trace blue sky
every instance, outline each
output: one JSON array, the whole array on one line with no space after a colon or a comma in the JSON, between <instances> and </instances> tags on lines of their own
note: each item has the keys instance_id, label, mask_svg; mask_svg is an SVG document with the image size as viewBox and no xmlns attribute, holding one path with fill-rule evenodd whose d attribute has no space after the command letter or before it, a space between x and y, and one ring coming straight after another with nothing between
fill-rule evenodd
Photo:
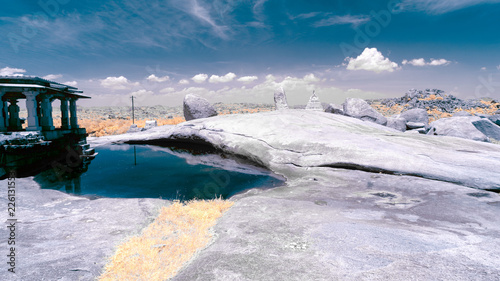
<instances>
[{"instance_id":1,"label":"blue sky","mask_svg":"<svg viewBox=\"0 0 500 281\"><path fill-rule=\"evenodd\" d=\"M346 97L376 98L401 96L409 89L438 88L462 98L490 97L500 99L500 0L440 0L304 1L266 0L174 0L170 1L108 0L44 0L36 1L20 0L3 3L0 15L0 75L34 75L77 86L93 99L79 103L85 105L128 105L130 95L135 95L139 105L181 105L183 96L188 93L200 94L213 102L258 102L273 103L273 90L283 85L291 104L305 104L314 89L321 101L341 103Z\"/></svg>"}]
</instances>

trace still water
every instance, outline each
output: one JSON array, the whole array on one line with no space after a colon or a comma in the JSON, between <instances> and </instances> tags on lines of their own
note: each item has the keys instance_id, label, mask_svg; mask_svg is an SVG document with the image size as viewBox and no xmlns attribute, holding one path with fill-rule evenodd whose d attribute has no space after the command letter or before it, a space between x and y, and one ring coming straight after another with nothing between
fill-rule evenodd
<instances>
[{"instance_id":1,"label":"still water","mask_svg":"<svg viewBox=\"0 0 500 281\"><path fill-rule=\"evenodd\" d=\"M145 145L129 145L121 144L97 147L98 156L86 167L61 167L57 165L35 176L35 180L45 189L55 189L92 198L106 197L127 198L157 198L187 200L196 198L201 199L209 199L221 196L227 198L235 194L251 188L268 188L284 184L282 179L268 172L252 168L247 165L239 164L232 160L212 155L200 155L196 156L183 152L173 151L169 149Z\"/></svg>"}]
</instances>

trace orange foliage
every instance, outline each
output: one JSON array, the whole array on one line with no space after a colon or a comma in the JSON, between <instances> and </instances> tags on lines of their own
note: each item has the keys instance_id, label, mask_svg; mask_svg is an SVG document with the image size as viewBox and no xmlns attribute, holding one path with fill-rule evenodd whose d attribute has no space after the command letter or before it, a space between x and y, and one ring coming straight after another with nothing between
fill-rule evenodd
<instances>
[{"instance_id":1,"label":"orange foliage","mask_svg":"<svg viewBox=\"0 0 500 281\"><path fill-rule=\"evenodd\" d=\"M90 136L95 136L97 137L109 135L113 135L126 133L132 124L131 120L127 119L80 119L79 122L80 127L86 128L86 129ZM175 125L185 121L184 117L176 117L169 119L158 119L157 122L158 126L169 125ZM145 127L146 120L151 120L149 119L144 119L142 120L135 120L135 124L136 124L141 128Z\"/></svg>"}]
</instances>

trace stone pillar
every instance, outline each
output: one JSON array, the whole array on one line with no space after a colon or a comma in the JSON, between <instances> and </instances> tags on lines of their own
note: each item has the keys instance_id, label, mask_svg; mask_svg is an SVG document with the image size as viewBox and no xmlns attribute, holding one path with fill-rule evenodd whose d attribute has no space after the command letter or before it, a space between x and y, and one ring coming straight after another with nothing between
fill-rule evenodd
<instances>
[{"instance_id":1,"label":"stone pillar","mask_svg":"<svg viewBox=\"0 0 500 281\"><path fill-rule=\"evenodd\" d=\"M20 110L18 105L17 104L17 99L12 98L14 99L10 99L10 106L8 107L9 117L9 130L13 131L17 131L22 129L21 122L19 116L19 112Z\"/></svg>"},{"instance_id":2,"label":"stone pillar","mask_svg":"<svg viewBox=\"0 0 500 281\"><path fill-rule=\"evenodd\" d=\"M80 127L78 127L77 110L76 103L76 99L73 98L69 100L70 104L69 106L70 108L70 123L71 129L76 129Z\"/></svg>"},{"instance_id":3,"label":"stone pillar","mask_svg":"<svg viewBox=\"0 0 500 281\"><path fill-rule=\"evenodd\" d=\"M5 93L4 91L0 91L0 132L2 132L7 131L7 127L6 122L7 119L5 115L4 107L4 103L2 99Z\"/></svg>"},{"instance_id":4,"label":"stone pillar","mask_svg":"<svg viewBox=\"0 0 500 281\"><path fill-rule=\"evenodd\" d=\"M69 118L69 114L68 109L69 111L68 105L68 101L66 98L62 98L60 99L61 103L60 107L61 113L61 129L70 129Z\"/></svg>"},{"instance_id":5,"label":"stone pillar","mask_svg":"<svg viewBox=\"0 0 500 281\"><path fill-rule=\"evenodd\" d=\"M27 126L26 130L29 131L38 131L42 129L39 124L39 119L37 107L38 105L37 103L36 96L40 93L36 91L30 91L28 92L23 92L23 93L26 97L26 106L28 114L27 122Z\"/></svg>"},{"instance_id":6,"label":"stone pillar","mask_svg":"<svg viewBox=\"0 0 500 281\"><path fill-rule=\"evenodd\" d=\"M4 121L4 126L7 127L9 126L9 122L8 119L9 115L8 110L8 105L7 101L2 101L3 107L3 117L5 118Z\"/></svg>"},{"instance_id":7,"label":"stone pillar","mask_svg":"<svg viewBox=\"0 0 500 281\"><path fill-rule=\"evenodd\" d=\"M50 98L52 98L48 95L46 95L42 97L42 106L41 110L42 114L42 129L45 130L53 130L56 128L53 126L52 111L52 106Z\"/></svg>"}]
</instances>

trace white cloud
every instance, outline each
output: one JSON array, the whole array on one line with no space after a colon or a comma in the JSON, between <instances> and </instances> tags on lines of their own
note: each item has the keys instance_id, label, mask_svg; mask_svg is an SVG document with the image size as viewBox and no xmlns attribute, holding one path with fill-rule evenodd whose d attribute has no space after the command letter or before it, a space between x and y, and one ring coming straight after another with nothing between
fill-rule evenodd
<instances>
[{"instance_id":1,"label":"white cloud","mask_svg":"<svg viewBox=\"0 0 500 281\"><path fill-rule=\"evenodd\" d=\"M77 81L68 81L63 83L61 84L63 84L74 87L77 87L78 85Z\"/></svg>"},{"instance_id":2,"label":"white cloud","mask_svg":"<svg viewBox=\"0 0 500 281\"><path fill-rule=\"evenodd\" d=\"M223 76L213 75L212 75L209 80L210 83L226 83L231 81L235 79L233 78L236 78L236 76L234 73L230 72Z\"/></svg>"},{"instance_id":3,"label":"white cloud","mask_svg":"<svg viewBox=\"0 0 500 281\"><path fill-rule=\"evenodd\" d=\"M482 72L483 71L486 71L487 68L483 66L484 67L481 67Z\"/></svg>"},{"instance_id":4,"label":"white cloud","mask_svg":"<svg viewBox=\"0 0 500 281\"><path fill-rule=\"evenodd\" d=\"M175 89L171 87L166 87L168 88L165 88L161 90L160 89L160 93L170 93L175 91Z\"/></svg>"},{"instance_id":5,"label":"white cloud","mask_svg":"<svg viewBox=\"0 0 500 281\"><path fill-rule=\"evenodd\" d=\"M320 79L316 77L315 76L312 72L311 74L309 74L305 75L303 79L305 80L303 81L310 82L316 82L320 81Z\"/></svg>"},{"instance_id":6,"label":"white cloud","mask_svg":"<svg viewBox=\"0 0 500 281\"><path fill-rule=\"evenodd\" d=\"M58 74L51 74L47 75L41 78L48 80L53 80L51 81L58 79L62 77L64 75Z\"/></svg>"},{"instance_id":7,"label":"white cloud","mask_svg":"<svg viewBox=\"0 0 500 281\"><path fill-rule=\"evenodd\" d=\"M140 99L146 97L144 96L149 96L155 94L151 91L146 90L144 89L140 89L142 90L135 91L129 94L131 94L131 95Z\"/></svg>"},{"instance_id":8,"label":"white cloud","mask_svg":"<svg viewBox=\"0 0 500 281\"><path fill-rule=\"evenodd\" d=\"M378 73L385 71L392 72L398 67L398 64L389 60L389 59L384 57L381 52L380 52L375 48L366 48L357 58L353 58L349 57L345 59L348 61L347 70L361 70L372 71Z\"/></svg>"},{"instance_id":9,"label":"white cloud","mask_svg":"<svg viewBox=\"0 0 500 281\"><path fill-rule=\"evenodd\" d=\"M170 80L170 77L168 76L158 77L154 74L152 74L146 78L148 81L162 83L160 82L165 82Z\"/></svg>"},{"instance_id":10,"label":"white cloud","mask_svg":"<svg viewBox=\"0 0 500 281\"><path fill-rule=\"evenodd\" d=\"M361 15L354 16L350 15L345 15L343 16L332 16L328 18L323 19L313 24L313 26L318 27L322 27L336 25L350 24L354 26L358 26L359 25L367 22L371 20L371 16Z\"/></svg>"},{"instance_id":11,"label":"white cloud","mask_svg":"<svg viewBox=\"0 0 500 281\"><path fill-rule=\"evenodd\" d=\"M442 14L472 6L489 3L499 3L500 0L405 0L398 5L402 10L419 11L423 11L430 14Z\"/></svg>"},{"instance_id":12,"label":"white cloud","mask_svg":"<svg viewBox=\"0 0 500 281\"><path fill-rule=\"evenodd\" d=\"M129 89L135 86L137 86L140 84L137 82L133 83L129 81L126 77L122 76L118 77L107 77L106 79L100 80L101 82L101 86L112 89L113 90L122 90Z\"/></svg>"},{"instance_id":13,"label":"white cloud","mask_svg":"<svg viewBox=\"0 0 500 281\"><path fill-rule=\"evenodd\" d=\"M238 77L237 81L245 83L249 83L254 81L258 79L258 77L256 76L244 76L239 78Z\"/></svg>"},{"instance_id":14,"label":"white cloud","mask_svg":"<svg viewBox=\"0 0 500 281\"><path fill-rule=\"evenodd\" d=\"M208 75L206 74L198 74L194 76L190 79L192 80L196 83L202 83L208 79Z\"/></svg>"},{"instance_id":15,"label":"white cloud","mask_svg":"<svg viewBox=\"0 0 500 281\"><path fill-rule=\"evenodd\" d=\"M445 59L431 59L431 61L430 62L426 62L424 58L418 58L420 59L407 60L403 60L402 63L404 65L423 66L436 66L447 65L451 63L451 62Z\"/></svg>"},{"instance_id":16,"label":"white cloud","mask_svg":"<svg viewBox=\"0 0 500 281\"><path fill-rule=\"evenodd\" d=\"M432 59L430 63L428 64L432 66L436 66L447 65L451 63L451 62L445 59Z\"/></svg>"},{"instance_id":17,"label":"white cloud","mask_svg":"<svg viewBox=\"0 0 500 281\"><path fill-rule=\"evenodd\" d=\"M189 80L185 79L183 79L179 81L179 84L184 85L186 85L190 83Z\"/></svg>"},{"instance_id":18,"label":"white cloud","mask_svg":"<svg viewBox=\"0 0 500 281\"><path fill-rule=\"evenodd\" d=\"M499 66L498 64L497 69L500 70L500 65Z\"/></svg>"},{"instance_id":19,"label":"white cloud","mask_svg":"<svg viewBox=\"0 0 500 281\"><path fill-rule=\"evenodd\" d=\"M6 67L1 69L0 70L0 76L23 76L23 74L21 74L26 72L26 70L25 69L15 68Z\"/></svg>"}]
</instances>

